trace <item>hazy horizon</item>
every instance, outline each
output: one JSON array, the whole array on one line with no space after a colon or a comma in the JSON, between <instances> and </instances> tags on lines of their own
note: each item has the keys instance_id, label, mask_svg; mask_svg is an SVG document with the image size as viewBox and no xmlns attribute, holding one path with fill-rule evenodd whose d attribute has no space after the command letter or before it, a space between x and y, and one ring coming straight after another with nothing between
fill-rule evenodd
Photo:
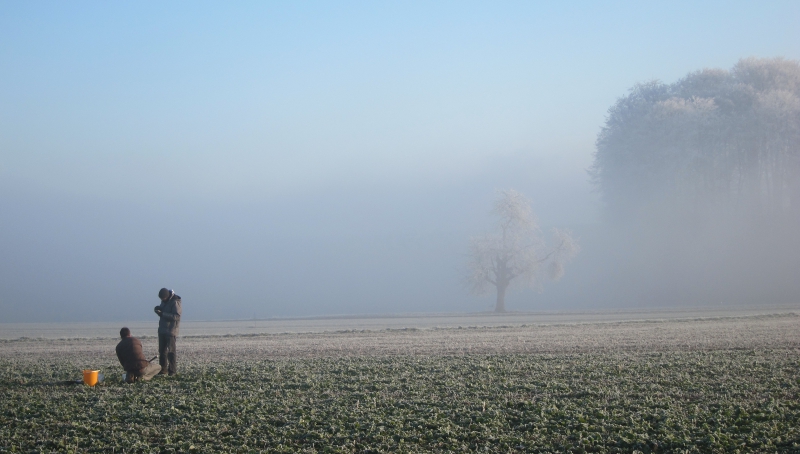
<instances>
[{"instance_id":1,"label":"hazy horizon","mask_svg":"<svg viewBox=\"0 0 800 454\"><path fill-rule=\"evenodd\" d=\"M173 288L184 300L184 318L198 320L361 314L489 311L495 295L471 296L462 280L469 237L491 228L490 208L496 189L514 188L528 196L543 228L562 227L572 230L582 247L561 281L508 295L508 311L522 311L713 305L726 302L666 292L643 298L659 269L632 265L615 270L600 199L589 180L597 138L613 104L637 84L657 79L669 84L703 68L729 69L745 57L800 59L800 4L786 1L759 5L747 3L596 4L462 3L238 3L233 5L128 3L6 3L0 6L0 102L0 314L3 322L112 321L152 319L159 287ZM778 283L753 305L794 298L787 274L757 281ZM627 272L642 285L639 293L618 289Z\"/></svg>"}]
</instances>

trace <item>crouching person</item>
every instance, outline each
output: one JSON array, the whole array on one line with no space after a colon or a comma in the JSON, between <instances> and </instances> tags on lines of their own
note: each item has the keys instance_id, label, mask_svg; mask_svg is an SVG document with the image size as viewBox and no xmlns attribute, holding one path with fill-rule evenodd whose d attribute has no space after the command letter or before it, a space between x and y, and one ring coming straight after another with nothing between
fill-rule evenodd
<instances>
[{"instance_id":1,"label":"crouching person","mask_svg":"<svg viewBox=\"0 0 800 454\"><path fill-rule=\"evenodd\" d=\"M126 382L131 383L141 380L149 380L153 377L158 374L161 368L156 364L152 364L144 357L140 340L131 336L129 328L123 327L120 331L121 340L116 347L116 354L121 364L127 375Z\"/></svg>"}]
</instances>

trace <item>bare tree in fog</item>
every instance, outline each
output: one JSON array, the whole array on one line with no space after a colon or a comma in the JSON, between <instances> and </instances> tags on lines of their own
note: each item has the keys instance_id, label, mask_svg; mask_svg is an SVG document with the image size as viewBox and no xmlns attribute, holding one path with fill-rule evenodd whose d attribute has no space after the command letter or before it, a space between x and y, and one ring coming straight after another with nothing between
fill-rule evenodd
<instances>
[{"instance_id":1,"label":"bare tree in fog","mask_svg":"<svg viewBox=\"0 0 800 454\"><path fill-rule=\"evenodd\" d=\"M495 312L504 312L506 291L512 282L531 287L540 288L544 276L542 270L546 265L547 271L546 277L556 280L562 277L564 264L578 252L578 247L568 231L554 229L551 244L547 244L532 212L529 201L520 193L512 189L499 192L491 213L499 217L495 232L471 238L470 246L468 282L474 294L483 294L492 286L496 287L497 295Z\"/></svg>"}]
</instances>

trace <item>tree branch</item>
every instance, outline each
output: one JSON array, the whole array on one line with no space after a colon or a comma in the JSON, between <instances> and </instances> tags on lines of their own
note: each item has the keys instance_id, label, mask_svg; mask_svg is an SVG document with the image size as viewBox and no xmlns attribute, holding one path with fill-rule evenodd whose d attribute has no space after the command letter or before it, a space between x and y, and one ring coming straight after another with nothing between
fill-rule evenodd
<instances>
[{"instance_id":1,"label":"tree branch","mask_svg":"<svg viewBox=\"0 0 800 454\"><path fill-rule=\"evenodd\" d=\"M546 261L547 260L556 253L560 251L564 245L566 240L562 240L560 244L550 252L543 258L541 259L536 261L536 263L541 263Z\"/></svg>"}]
</instances>

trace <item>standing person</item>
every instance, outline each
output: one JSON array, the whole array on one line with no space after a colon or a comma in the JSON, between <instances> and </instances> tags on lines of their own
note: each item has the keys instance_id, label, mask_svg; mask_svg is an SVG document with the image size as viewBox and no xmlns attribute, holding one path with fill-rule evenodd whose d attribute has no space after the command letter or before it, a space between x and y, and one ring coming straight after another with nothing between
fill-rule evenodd
<instances>
[{"instance_id":1,"label":"standing person","mask_svg":"<svg viewBox=\"0 0 800 454\"><path fill-rule=\"evenodd\" d=\"M159 344L159 361L161 368L160 374L169 374L171 377L177 373L176 356L176 338L178 334L181 314L181 299L172 289L162 288L158 295L161 300L161 304L153 309L160 318L158 330Z\"/></svg>"},{"instance_id":2,"label":"standing person","mask_svg":"<svg viewBox=\"0 0 800 454\"><path fill-rule=\"evenodd\" d=\"M160 371L159 365L152 364L144 357L141 343L139 339L132 337L129 328L123 327L120 331L121 340L116 347L116 354L121 364L127 375L126 382L131 383L140 380L149 380Z\"/></svg>"}]
</instances>

